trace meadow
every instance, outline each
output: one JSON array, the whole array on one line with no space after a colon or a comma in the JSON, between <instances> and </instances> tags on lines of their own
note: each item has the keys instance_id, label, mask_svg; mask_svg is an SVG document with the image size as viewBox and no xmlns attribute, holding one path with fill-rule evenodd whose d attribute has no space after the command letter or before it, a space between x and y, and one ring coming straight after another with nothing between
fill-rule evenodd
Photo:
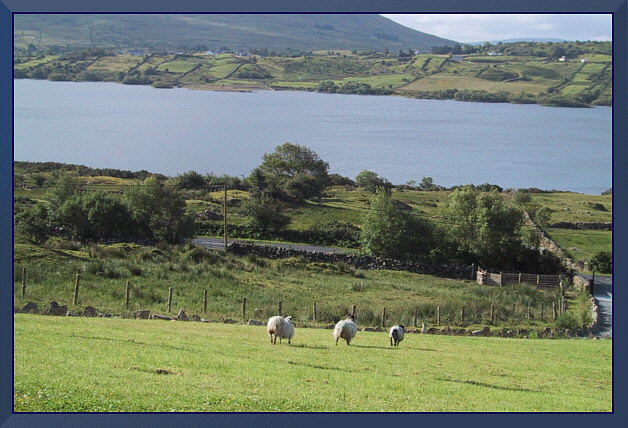
<instances>
[{"instance_id":1,"label":"meadow","mask_svg":"<svg viewBox=\"0 0 628 428\"><path fill-rule=\"evenodd\" d=\"M281 301L283 313L292 315L300 324L322 326L340 320L354 306L363 326L380 326L382 310L386 307L386 322L436 325L439 311L441 325L454 325L473 328L490 323L491 304L495 307L494 328L542 328L555 325L551 311L552 303L559 300L558 290L538 290L528 285L497 287L479 285L473 280L444 278L401 271L359 270L345 264L313 263L297 258L270 260L252 256L238 257L189 245L170 248L143 247L133 244L122 244L81 246L75 243L53 242L44 247L20 242L15 244L14 305L17 311L28 302L35 302L44 313L51 301L69 305L70 311L80 313L87 304L102 312L131 318L136 310L149 310L153 313L175 316L181 308L189 315L197 315L212 320L232 319L242 323L252 318L260 320L276 314ZM583 311L576 294L568 293L569 308L580 321ZM74 306L73 301L77 272L80 276L78 302ZM26 293L22 296L22 269L26 269ZM129 286L129 305L125 306L127 282ZM460 309L465 305L465 320L460 320ZM170 287L173 291L170 311L168 305ZM207 291L207 313L204 312L204 295ZM241 307L243 299L247 300L244 314ZM317 306L316 320L313 313L314 302ZM526 316L528 304L531 309L531 317ZM545 311L541 318L541 305Z\"/></svg>"},{"instance_id":2,"label":"meadow","mask_svg":"<svg viewBox=\"0 0 628 428\"><path fill-rule=\"evenodd\" d=\"M612 412L611 341L507 339L408 334L398 348L390 348L387 333L359 332L351 346L342 343L335 345L330 330L297 328L291 344L271 345L264 326L250 326L168 321L57 317L17 314L15 318L14 411L21 412L410 412Z\"/></svg>"},{"instance_id":3,"label":"meadow","mask_svg":"<svg viewBox=\"0 0 628 428\"><path fill-rule=\"evenodd\" d=\"M185 54L156 54L137 56L124 54L108 55L91 52L76 56L46 55L17 57L14 76L21 78L88 81L109 80L135 84L152 84L157 87L187 87L199 89L236 90L269 89L317 90L320 82L332 81L340 87L352 82L369 85L371 90L384 90L388 93L421 98L454 98L454 91L484 91L498 96L500 102L532 102L563 106L610 105L612 93L611 75L612 59L610 55L592 52L562 62L549 58L521 54L500 56L466 55L454 60L450 55L422 54L402 58L389 53L360 53L356 51L342 54L336 52L286 56L239 55L231 53L209 55L205 53ZM476 93L461 98L478 101L487 100L484 95Z\"/></svg>"}]
</instances>

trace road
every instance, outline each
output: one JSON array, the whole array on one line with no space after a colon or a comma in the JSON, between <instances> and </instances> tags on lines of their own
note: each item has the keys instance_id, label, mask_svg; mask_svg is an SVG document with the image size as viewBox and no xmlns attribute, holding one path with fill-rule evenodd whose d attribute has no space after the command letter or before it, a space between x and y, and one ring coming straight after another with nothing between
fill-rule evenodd
<instances>
[{"instance_id":1,"label":"road","mask_svg":"<svg viewBox=\"0 0 628 428\"><path fill-rule=\"evenodd\" d=\"M273 243L254 241L241 241L228 239L228 243L236 242L249 243L260 245L272 246L276 247L315 252L334 253L344 253L342 249L338 248L319 246L305 245L278 243ZM194 239L195 244L204 246L211 249L224 249L224 238L209 238L199 237Z\"/></svg>"},{"instance_id":2,"label":"road","mask_svg":"<svg viewBox=\"0 0 628 428\"><path fill-rule=\"evenodd\" d=\"M593 330L593 334L598 337L612 337L612 312L613 306L612 301L613 291L612 276L607 276L595 275L594 294L593 296L598 306L598 322L596 326ZM588 274L578 274L588 280L592 279L592 275Z\"/></svg>"}]
</instances>

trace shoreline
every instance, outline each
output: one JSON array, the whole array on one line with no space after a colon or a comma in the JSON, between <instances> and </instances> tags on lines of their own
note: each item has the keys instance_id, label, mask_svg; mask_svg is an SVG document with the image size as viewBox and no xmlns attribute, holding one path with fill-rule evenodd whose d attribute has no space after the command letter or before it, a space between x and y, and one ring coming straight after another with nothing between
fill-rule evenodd
<instances>
[{"instance_id":1,"label":"shoreline","mask_svg":"<svg viewBox=\"0 0 628 428\"><path fill-rule=\"evenodd\" d=\"M307 92L323 94L327 94L327 92L323 92L312 89L306 89L279 87L274 88L266 85L232 85L232 84L221 86L213 84L200 84L163 87L157 87L152 84L126 84L120 81L112 80L93 81L83 80L53 80L47 79L15 78L14 76L13 80L29 80L55 82L84 83L115 83L127 86L146 86L155 89L184 89L219 92L230 92L249 93L265 91L275 92L273 91ZM534 102L495 101L475 100L461 100L454 97L445 98L440 96L424 96L425 92L421 96L405 93L394 92L390 94L374 94L342 93L334 92L333 95L343 95L390 96L400 97L410 99L440 101L454 101L471 103L494 104L535 105L545 107L568 108L588 108L607 107L612 109L612 105L557 105ZM460 90L453 88L454 92Z\"/></svg>"}]
</instances>

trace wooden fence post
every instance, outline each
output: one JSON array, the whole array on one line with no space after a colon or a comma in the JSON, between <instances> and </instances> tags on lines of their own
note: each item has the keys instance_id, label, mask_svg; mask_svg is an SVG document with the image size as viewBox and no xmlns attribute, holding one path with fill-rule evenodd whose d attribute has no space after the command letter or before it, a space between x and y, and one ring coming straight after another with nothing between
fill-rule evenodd
<instances>
[{"instance_id":1,"label":"wooden fence post","mask_svg":"<svg viewBox=\"0 0 628 428\"><path fill-rule=\"evenodd\" d=\"M440 306L437 306L436 313L437 318L436 325L440 325Z\"/></svg>"},{"instance_id":2,"label":"wooden fence post","mask_svg":"<svg viewBox=\"0 0 628 428\"><path fill-rule=\"evenodd\" d=\"M316 324L317 320L317 304L315 301L313 304L313 323Z\"/></svg>"},{"instance_id":3,"label":"wooden fence post","mask_svg":"<svg viewBox=\"0 0 628 428\"><path fill-rule=\"evenodd\" d=\"M243 320L246 320L246 298L243 298L242 301L242 316Z\"/></svg>"},{"instance_id":4,"label":"wooden fence post","mask_svg":"<svg viewBox=\"0 0 628 428\"><path fill-rule=\"evenodd\" d=\"M541 303L540 316L540 317L543 322L544 318L544 303Z\"/></svg>"},{"instance_id":5,"label":"wooden fence post","mask_svg":"<svg viewBox=\"0 0 628 428\"><path fill-rule=\"evenodd\" d=\"M203 305L203 313L206 314L207 314L208 294L207 290L204 290Z\"/></svg>"},{"instance_id":6,"label":"wooden fence post","mask_svg":"<svg viewBox=\"0 0 628 428\"><path fill-rule=\"evenodd\" d=\"M382 313L381 322L381 326L384 327L385 327L386 315L386 308L383 308Z\"/></svg>"},{"instance_id":7,"label":"wooden fence post","mask_svg":"<svg viewBox=\"0 0 628 428\"><path fill-rule=\"evenodd\" d=\"M491 304L490 311L490 323L493 324L495 319L495 305L493 304Z\"/></svg>"},{"instance_id":8,"label":"wooden fence post","mask_svg":"<svg viewBox=\"0 0 628 428\"><path fill-rule=\"evenodd\" d=\"M518 275L518 282L520 285L521 281L522 275L520 272Z\"/></svg>"},{"instance_id":9,"label":"wooden fence post","mask_svg":"<svg viewBox=\"0 0 628 428\"><path fill-rule=\"evenodd\" d=\"M168 311L170 314L171 310L172 302L173 288L171 287L169 287L168 304Z\"/></svg>"},{"instance_id":10,"label":"wooden fence post","mask_svg":"<svg viewBox=\"0 0 628 428\"><path fill-rule=\"evenodd\" d=\"M499 282L501 288L503 285L503 273L504 272L500 271Z\"/></svg>"},{"instance_id":11,"label":"wooden fence post","mask_svg":"<svg viewBox=\"0 0 628 428\"><path fill-rule=\"evenodd\" d=\"M531 318L531 308L529 302L527 305L527 320L530 320Z\"/></svg>"},{"instance_id":12,"label":"wooden fence post","mask_svg":"<svg viewBox=\"0 0 628 428\"><path fill-rule=\"evenodd\" d=\"M76 305L78 304L79 291L80 285L80 274L76 274L75 285L74 296L73 300L73 304Z\"/></svg>"},{"instance_id":13,"label":"wooden fence post","mask_svg":"<svg viewBox=\"0 0 628 428\"><path fill-rule=\"evenodd\" d=\"M24 266L22 269L22 298L26 297L25 296L26 290L26 269Z\"/></svg>"},{"instance_id":14,"label":"wooden fence post","mask_svg":"<svg viewBox=\"0 0 628 428\"><path fill-rule=\"evenodd\" d=\"M282 301L279 301L278 304L278 315L281 316L282 316Z\"/></svg>"},{"instance_id":15,"label":"wooden fence post","mask_svg":"<svg viewBox=\"0 0 628 428\"><path fill-rule=\"evenodd\" d=\"M129 305L130 286L130 284L128 280L126 281L125 292L125 308L128 309Z\"/></svg>"},{"instance_id":16,"label":"wooden fence post","mask_svg":"<svg viewBox=\"0 0 628 428\"><path fill-rule=\"evenodd\" d=\"M475 274L475 267L474 263L472 263L471 268L471 278L473 281Z\"/></svg>"},{"instance_id":17,"label":"wooden fence post","mask_svg":"<svg viewBox=\"0 0 628 428\"><path fill-rule=\"evenodd\" d=\"M553 318L554 322L557 318L557 314L555 301L552 301L552 306Z\"/></svg>"},{"instance_id":18,"label":"wooden fence post","mask_svg":"<svg viewBox=\"0 0 628 428\"><path fill-rule=\"evenodd\" d=\"M461 323L464 323L465 310L465 306L463 305L462 305L460 313L460 317Z\"/></svg>"},{"instance_id":19,"label":"wooden fence post","mask_svg":"<svg viewBox=\"0 0 628 428\"><path fill-rule=\"evenodd\" d=\"M540 275L537 274L536 284L537 288L540 284Z\"/></svg>"},{"instance_id":20,"label":"wooden fence post","mask_svg":"<svg viewBox=\"0 0 628 428\"><path fill-rule=\"evenodd\" d=\"M512 317L514 318L516 310L516 304L513 303L512 308Z\"/></svg>"},{"instance_id":21,"label":"wooden fence post","mask_svg":"<svg viewBox=\"0 0 628 428\"><path fill-rule=\"evenodd\" d=\"M418 325L418 315L419 309L417 308L415 308L414 317L414 327L417 327Z\"/></svg>"},{"instance_id":22,"label":"wooden fence post","mask_svg":"<svg viewBox=\"0 0 628 428\"><path fill-rule=\"evenodd\" d=\"M356 305L352 305L352 310L351 314L354 318L356 315Z\"/></svg>"}]
</instances>

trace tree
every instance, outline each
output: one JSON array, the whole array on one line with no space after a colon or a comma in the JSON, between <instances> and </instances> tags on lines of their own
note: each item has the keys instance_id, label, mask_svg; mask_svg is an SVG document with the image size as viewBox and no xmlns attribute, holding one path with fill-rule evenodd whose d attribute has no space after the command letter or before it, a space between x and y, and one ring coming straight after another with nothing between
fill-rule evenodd
<instances>
[{"instance_id":1,"label":"tree","mask_svg":"<svg viewBox=\"0 0 628 428\"><path fill-rule=\"evenodd\" d=\"M45 207L39 204L37 204L31 207L28 207L16 213L15 218L15 222L16 234L24 236L31 242L37 244L41 244L53 233L49 223L48 213Z\"/></svg>"},{"instance_id":2,"label":"tree","mask_svg":"<svg viewBox=\"0 0 628 428\"><path fill-rule=\"evenodd\" d=\"M444 215L447 222L450 239L455 242L462 253L475 256L480 262L493 265L501 263L508 259L508 252L515 248L520 246L520 230L522 222L522 212L517 208L506 204L500 194L496 191L482 192L470 187L460 187L450 194L444 210Z\"/></svg>"},{"instance_id":3,"label":"tree","mask_svg":"<svg viewBox=\"0 0 628 428\"><path fill-rule=\"evenodd\" d=\"M387 192L379 188L371 201L369 210L364 218L361 235L362 247L367 254L386 258L401 259L414 259L427 254L432 246L432 238L433 226L428 222L407 212L401 210L395 206Z\"/></svg>"},{"instance_id":4,"label":"tree","mask_svg":"<svg viewBox=\"0 0 628 428\"><path fill-rule=\"evenodd\" d=\"M254 197L246 201L244 205L244 211L248 218L246 225L255 232L266 234L270 233L277 234L283 230L290 222L290 217L283 213L281 207L278 202L271 198L266 196Z\"/></svg>"},{"instance_id":5,"label":"tree","mask_svg":"<svg viewBox=\"0 0 628 428\"><path fill-rule=\"evenodd\" d=\"M612 253L609 251L599 251L590 259L589 263L589 268L593 271L608 274L612 274Z\"/></svg>"},{"instance_id":6,"label":"tree","mask_svg":"<svg viewBox=\"0 0 628 428\"><path fill-rule=\"evenodd\" d=\"M386 192L390 193L392 185L386 178L380 177L377 173L367 170L362 170L356 177L355 181L358 186L363 188L369 192L376 193L377 189L380 188L384 189Z\"/></svg>"},{"instance_id":7,"label":"tree","mask_svg":"<svg viewBox=\"0 0 628 428\"><path fill-rule=\"evenodd\" d=\"M290 143L286 143L275 148L274 153L264 154L262 164L252 173L251 181L263 185L265 189L283 189L287 191L286 186L290 185L293 190L300 189L295 193L304 198L320 197L329 183L328 163L322 160L313 150L301 145ZM302 199L297 197L298 201Z\"/></svg>"},{"instance_id":8,"label":"tree","mask_svg":"<svg viewBox=\"0 0 628 428\"><path fill-rule=\"evenodd\" d=\"M204 176L195 171L191 170L180 175L175 178L176 188L189 190L190 189L201 189L207 186L207 182Z\"/></svg>"},{"instance_id":9,"label":"tree","mask_svg":"<svg viewBox=\"0 0 628 428\"><path fill-rule=\"evenodd\" d=\"M125 192L124 200L130 212L131 218L138 235L145 239L162 241L170 243L178 243L194 234L195 227L193 218L185 213L185 201L181 195L159 183L155 177L149 177L140 184L130 188Z\"/></svg>"}]
</instances>

